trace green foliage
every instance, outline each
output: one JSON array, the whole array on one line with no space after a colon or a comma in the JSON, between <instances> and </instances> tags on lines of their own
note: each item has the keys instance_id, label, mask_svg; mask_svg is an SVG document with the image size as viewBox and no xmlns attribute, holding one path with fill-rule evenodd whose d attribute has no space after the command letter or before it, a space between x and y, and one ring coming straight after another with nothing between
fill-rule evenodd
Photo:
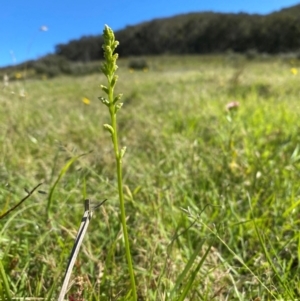
<instances>
[{"instance_id":1,"label":"green foliage","mask_svg":"<svg viewBox=\"0 0 300 301\"><path fill-rule=\"evenodd\" d=\"M66 173L70 168L75 161L79 158L84 155L78 155L80 156L75 156L68 160L66 164L64 165L60 171L58 176L50 190L49 193L46 210L46 215L48 219L49 219L51 211L51 206L53 202L53 198L55 190L58 184Z\"/></svg>"},{"instance_id":2,"label":"green foliage","mask_svg":"<svg viewBox=\"0 0 300 301\"><path fill-rule=\"evenodd\" d=\"M248 57L253 57L254 52L261 53L267 53L298 52L300 45L300 41L296 37L300 35L300 26L298 10L300 5L264 16L260 15L249 15L244 13L234 14L224 14L207 12L205 13L193 13L141 23L135 26L129 26L122 30L116 32L116 36L120 42L119 52L120 56L156 55L161 54L201 54L225 52L229 50L241 53L247 53ZM56 54L61 55L72 61L79 61L86 62L94 60L99 60L102 56L102 51L101 46L103 42L101 35L97 36L83 37L81 39L72 41L66 44L57 45L56 50Z\"/></svg>"},{"instance_id":3,"label":"green foliage","mask_svg":"<svg viewBox=\"0 0 300 301\"><path fill-rule=\"evenodd\" d=\"M36 74L43 75L45 75L49 77L52 77L60 75L64 73L69 74L71 70L69 61L64 57L56 55L49 55L37 61L33 64L32 63L32 67L36 72Z\"/></svg>"},{"instance_id":4,"label":"green foliage","mask_svg":"<svg viewBox=\"0 0 300 301\"><path fill-rule=\"evenodd\" d=\"M9 287L7 276L2 263L0 259L0 291L1 299L4 300L8 300L8 301L12 300Z\"/></svg>"},{"instance_id":5,"label":"green foliage","mask_svg":"<svg viewBox=\"0 0 300 301\"><path fill-rule=\"evenodd\" d=\"M291 66L297 70L297 62L284 62L280 59L232 61L226 56L166 56L147 59L152 68L147 72L129 72L127 60L120 59L118 73L120 79L115 87L114 103L119 104L118 94L124 93L124 104L118 116L120 143L129 149L123 158L124 198L138 296L140 300L163 300L180 297L186 300L255 300L258 296L262 301L299 299L299 170L300 166L299 107L299 73L291 73ZM0 221L0 257L4 270L0 279L3 294L5 278L11 298L56 298L83 211L82 194L96 202L108 198L107 203L94 215L77 261L69 294L85 300L119 300L126 298L131 286L127 266L122 230L120 225L114 155L110 132L99 130L99 121L112 126L104 106L98 105L99 81L104 84L105 76L97 74L78 77L63 76L51 79L26 81L26 98L18 98L19 81L10 82L9 87L0 91L0 115L2 122L0 129L2 156L0 164L1 185L0 210L4 212L24 196L24 186L29 189L42 182L47 195L36 193L10 215ZM88 155L78 158L60 179L51 200L51 213L49 221L44 215L51 190L69 159L90 151ZM226 110L226 105L234 101L240 104L234 110ZM82 102L83 97L89 98L90 102Z\"/></svg>"},{"instance_id":6,"label":"green foliage","mask_svg":"<svg viewBox=\"0 0 300 301\"><path fill-rule=\"evenodd\" d=\"M135 70L148 70L149 66L146 60L142 58L136 58L134 59L130 59L128 66L130 69Z\"/></svg>"},{"instance_id":7,"label":"green foliage","mask_svg":"<svg viewBox=\"0 0 300 301\"><path fill-rule=\"evenodd\" d=\"M77 40L73 40L66 44L60 44L56 46L56 54L60 55L64 57L68 58L68 60L73 61L88 62L92 60L100 60L103 56L103 52L102 48L103 40L100 36L95 37L91 36L87 37L85 36Z\"/></svg>"}]
</instances>

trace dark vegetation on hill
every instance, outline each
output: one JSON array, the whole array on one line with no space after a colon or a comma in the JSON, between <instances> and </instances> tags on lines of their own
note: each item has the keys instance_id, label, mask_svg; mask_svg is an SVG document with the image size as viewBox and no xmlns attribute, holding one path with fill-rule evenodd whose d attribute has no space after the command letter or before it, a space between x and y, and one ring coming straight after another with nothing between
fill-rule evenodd
<instances>
[{"instance_id":1,"label":"dark vegetation on hill","mask_svg":"<svg viewBox=\"0 0 300 301\"><path fill-rule=\"evenodd\" d=\"M207 12L201 13L193 13L149 21L133 26L128 26L124 29L116 32L116 38L121 42L118 51L121 57L169 54L205 54L231 52L241 53L251 56L263 53L267 54L294 53L299 56L300 50L300 4L268 15L251 15L243 13L235 14L227 14ZM27 67L35 70L35 74L46 74L53 77L59 73L72 74L83 74L95 71L95 66L83 67L83 63L102 59L103 53L101 46L103 42L101 35L97 36L85 36L77 40L73 40L65 44L60 44L56 46L54 55L49 55L36 61L29 62ZM69 62L77 62L75 64Z\"/></svg>"},{"instance_id":2,"label":"dark vegetation on hill","mask_svg":"<svg viewBox=\"0 0 300 301\"><path fill-rule=\"evenodd\" d=\"M238 14L226 14L206 12L207 13L193 13L162 19L158 19L133 26L129 26L122 30L116 32L116 36L120 43L118 51L121 56L144 55L175 54L197 54L218 53L230 50L236 52L244 52L252 50L271 54L296 51L300 50L300 4L265 16L259 15L251 15L242 13ZM61 55L73 61L85 61L96 60L102 58L101 48L102 42L101 36L82 37L80 40L73 40L66 44L60 44L56 46L56 54Z\"/></svg>"}]
</instances>

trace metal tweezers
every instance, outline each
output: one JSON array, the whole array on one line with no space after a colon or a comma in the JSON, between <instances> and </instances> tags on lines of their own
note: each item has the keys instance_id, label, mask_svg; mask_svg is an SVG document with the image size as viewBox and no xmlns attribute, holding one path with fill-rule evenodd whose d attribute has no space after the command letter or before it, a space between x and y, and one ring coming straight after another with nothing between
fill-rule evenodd
<instances>
[{"instance_id":1,"label":"metal tweezers","mask_svg":"<svg viewBox=\"0 0 300 301\"><path fill-rule=\"evenodd\" d=\"M59 301L63 301L65 295L74 264L75 262L81 245L89 224L91 218L94 210L98 208L104 204L107 200L108 199L106 199L100 203L94 206L91 206L91 203L89 199L87 199L84 204L85 208L84 214L82 218L81 224L77 234L71 254L69 260L67 268L65 274L63 283L58 300Z\"/></svg>"}]
</instances>

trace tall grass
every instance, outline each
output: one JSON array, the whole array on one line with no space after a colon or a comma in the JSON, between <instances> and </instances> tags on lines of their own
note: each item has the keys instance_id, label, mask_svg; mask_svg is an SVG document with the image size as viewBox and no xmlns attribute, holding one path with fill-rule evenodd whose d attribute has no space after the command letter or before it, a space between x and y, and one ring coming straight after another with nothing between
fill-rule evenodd
<instances>
[{"instance_id":1,"label":"tall grass","mask_svg":"<svg viewBox=\"0 0 300 301\"><path fill-rule=\"evenodd\" d=\"M136 278L137 294L140 300L250 300L297 299L299 294L299 237L298 233L299 177L299 76L291 73L289 65L277 60L243 62L243 71L237 76L237 65L225 57L159 57L147 58L149 70L129 72L126 60L119 59L119 80L116 93L123 93L124 108L119 115L119 142L130 150L123 159L124 191L128 231L131 242L131 251ZM1 212L11 207L24 195L23 189L44 181L43 190L50 192L52 187L56 185L52 194L49 219L45 216L49 195L35 194L16 211L1 221L0 240L0 257L2 265L1 288L8 287L11 297L45 297L56 296L82 212L82 198L84 191L93 199L110 199L93 218L75 269L70 294L90 300L123 300L130 289L126 257L123 247L123 235L119 220L117 181L110 137L103 131L99 131L99 121L110 122L107 113L99 103L99 84L106 80L101 73L77 78L63 77L46 80L28 80L26 84L27 97L21 98L17 94L18 84L14 82L0 92L0 114L2 122L0 127L1 151L0 173L2 181L0 198ZM63 168L69 160L90 151L88 155L79 157L56 183ZM226 111L226 104L233 101L240 102L235 115ZM88 98L91 103L83 102L81 98Z\"/></svg>"}]
</instances>

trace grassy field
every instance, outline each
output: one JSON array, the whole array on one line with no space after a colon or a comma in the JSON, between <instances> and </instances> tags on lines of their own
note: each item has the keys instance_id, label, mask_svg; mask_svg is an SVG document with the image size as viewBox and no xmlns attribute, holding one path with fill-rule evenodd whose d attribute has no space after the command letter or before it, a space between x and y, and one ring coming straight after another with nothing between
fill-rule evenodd
<instances>
[{"instance_id":1,"label":"grassy field","mask_svg":"<svg viewBox=\"0 0 300 301\"><path fill-rule=\"evenodd\" d=\"M296 300L300 294L299 275L300 239L299 235L300 173L300 76L297 72L297 61L289 62L276 59L249 61L237 56L194 57L167 57L147 58L149 69L142 71L128 70L128 60L119 60L117 92L124 94L124 105L118 116L120 146L128 146L123 162L127 220L139 300L177 300L184 289L190 284L189 292L185 300ZM68 259L83 212L83 200L87 197L97 202L107 198L105 205L95 212L73 272L69 300L124 300L130 287L119 215L117 186L111 138L101 125L109 121L107 111L98 99L103 93L98 85L105 84L105 77L100 73L81 77L62 77L40 80L16 80L0 91L1 186L0 207L2 214L26 195L24 188L30 190L39 183L46 194L36 193L8 216L0 220L0 259L5 271L1 271L0 290L3 295L6 278L12 297L57 298ZM239 107L230 111L225 106L232 101L239 102ZM77 158L64 175L60 178L70 158ZM53 195L50 203L49 194L52 189Z\"/></svg>"}]
</instances>

